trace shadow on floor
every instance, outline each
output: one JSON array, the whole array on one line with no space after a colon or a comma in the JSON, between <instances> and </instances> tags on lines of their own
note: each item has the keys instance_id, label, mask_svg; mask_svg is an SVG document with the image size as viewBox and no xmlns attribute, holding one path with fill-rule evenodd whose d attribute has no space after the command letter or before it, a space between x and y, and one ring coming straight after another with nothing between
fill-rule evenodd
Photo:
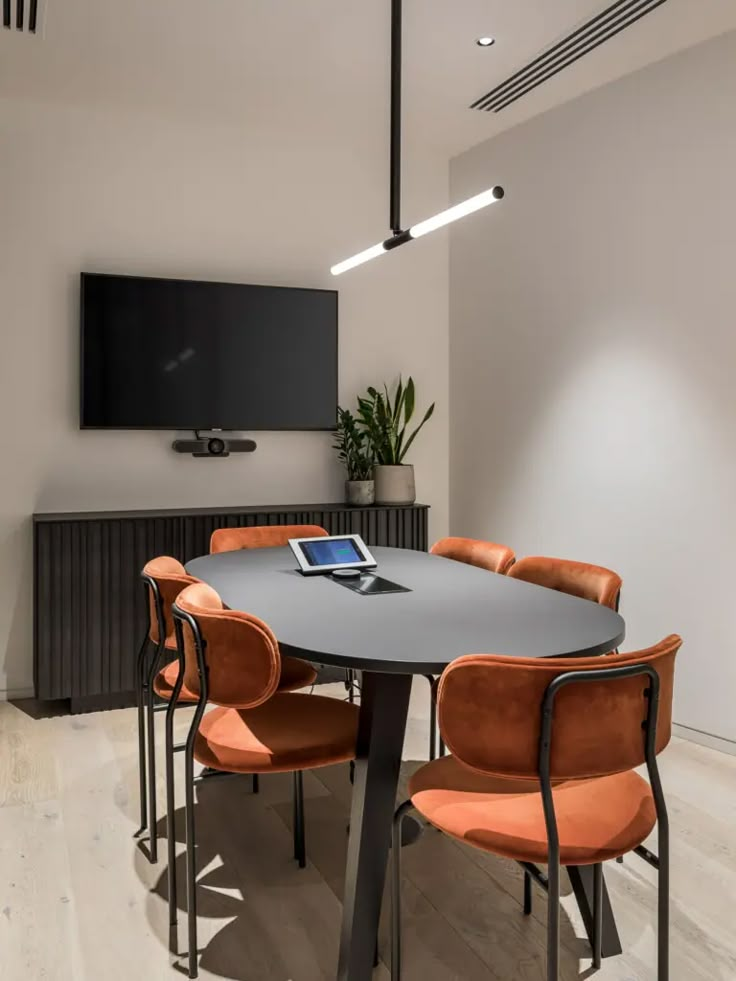
<instances>
[{"instance_id":1,"label":"shadow on floor","mask_svg":"<svg viewBox=\"0 0 736 981\"><path fill-rule=\"evenodd\" d=\"M68 699L52 700L40 700L33 698L11 700L11 704L33 720L37 720L53 718L70 715L71 714L70 703Z\"/></svg>"},{"instance_id":2,"label":"shadow on floor","mask_svg":"<svg viewBox=\"0 0 736 981\"><path fill-rule=\"evenodd\" d=\"M202 973L242 981L331 981L335 977L346 854L350 788L346 766L319 772L325 792L308 796L306 806L308 868L299 871L292 853L290 782L277 777L262 779L262 794L253 795L249 778L212 779L199 784L196 792L198 937ZM535 916L524 918L521 908L521 873L514 865L484 854L476 864L474 852L429 828L404 856L405 968L403 981L517 981L543 981L544 969L546 898L535 889ZM172 968L186 969L186 881L183 808L175 816L179 921L177 950L172 951ZM567 981L588 977L590 972L581 973L580 962L591 956L587 941L577 938L563 911L561 978ZM168 902L166 820L159 822L160 873L151 890L152 896ZM384 965L375 975L386 981L390 957L389 902L386 895L379 934L379 952ZM171 942L162 924L161 901L149 904L149 919L164 947ZM146 844L140 843L136 860L147 875ZM514 974L507 973L512 959Z\"/></svg>"}]
</instances>

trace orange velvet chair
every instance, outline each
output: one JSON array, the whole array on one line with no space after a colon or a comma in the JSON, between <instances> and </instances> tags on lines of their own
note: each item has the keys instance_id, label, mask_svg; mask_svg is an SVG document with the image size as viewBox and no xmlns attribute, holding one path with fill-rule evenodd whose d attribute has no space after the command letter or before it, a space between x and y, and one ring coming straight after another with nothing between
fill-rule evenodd
<instances>
[{"instance_id":1,"label":"orange velvet chair","mask_svg":"<svg viewBox=\"0 0 736 981\"><path fill-rule=\"evenodd\" d=\"M529 556L518 560L509 572L511 577L556 590L603 605L615 610L619 610L622 578L612 570L595 565L571 560L540 556ZM531 896L531 880L528 872L525 876L525 895ZM623 862L623 858L619 858L618 862Z\"/></svg>"},{"instance_id":2,"label":"orange velvet chair","mask_svg":"<svg viewBox=\"0 0 736 981\"><path fill-rule=\"evenodd\" d=\"M322 526L312 525L273 525L215 529L210 538L210 553L214 554L236 550L287 546L289 540L294 538L327 537L329 533ZM296 664L306 665L308 663L292 657L284 657L282 671L292 674ZM348 671L346 683L350 701L354 701L355 680L353 671ZM291 690L313 684L317 677L317 672L309 666L314 675L309 682L296 685Z\"/></svg>"},{"instance_id":3,"label":"orange velvet chair","mask_svg":"<svg viewBox=\"0 0 736 981\"><path fill-rule=\"evenodd\" d=\"M157 862L157 822L155 732L154 716L156 711L155 695L165 703L171 701L179 673L179 661L175 659L161 669L161 663L165 656L173 657L178 652L171 607L182 590L199 580L188 575L183 565L174 558L164 555L148 562L141 574L146 594L148 614L148 628L138 656L137 681L139 755L139 774L141 826L136 833L136 838L149 828L149 858L152 863ZM316 670L308 662L292 657L283 657L278 690L292 691L312 685L316 679ZM179 692L177 704L193 704L199 697L184 685ZM254 777L254 791L258 790L257 778Z\"/></svg>"},{"instance_id":4,"label":"orange velvet chair","mask_svg":"<svg viewBox=\"0 0 736 981\"><path fill-rule=\"evenodd\" d=\"M305 864L302 771L354 760L358 726L358 707L348 702L318 695L278 692L282 658L277 641L267 624L247 612L225 610L217 593L203 582L188 587L180 594L173 609L178 634L180 669L174 696L184 687L199 696L194 717L184 747L189 947L189 976L197 977L197 916L195 863L194 760L215 771L251 774L293 772L295 789L294 853L301 867ZM173 746L167 748L167 786L172 804L168 810L170 923L176 926L177 902L173 793ZM207 703L219 706L204 715Z\"/></svg>"},{"instance_id":5,"label":"orange velvet chair","mask_svg":"<svg viewBox=\"0 0 736 981\"><path fill-rule=\"evenodd\" d=\"M530 556L519 559L508 572L509 577L515 578L595 602L613 609L618 609L622 580L616 572L603 567L570 560L538 556Z\"/></svg>"},{"instance_id":6,"label":"orange velvet chair","mask_svg":"<svg viewBox=\"0 0 736 981\"><path fill-rule=\"evenodd\" d=\"M557 981L559 970L560 865L594 866L593 964L601 963L603 862L636 850L659 870L658 980L668 980L669 836L667 813L656 757L670 742L675 659L682 640L674 634L649 649L605 658L531 659L483 655L469 655L453 662L442 675L438 696L439 725L452 755L423 765L409 781L410 799L398 809L394 820L392 859L392 981L399 981L401 970L400 923L400 860L401 822L411 806L435 827L466 844L515 861L531 870L548 891L547 981ZM657 824L659 840L658 859L641 846ZM634 771L644 763L648 767L649 783ZM549 864L546 881L535 865L539 862Z\"/></svg>"},{"instance_id":7,"label":"orange velvet chair","mask_svg":"<svg viewBox=\"0 0 736 981\"><path fill-rule=\"evenodd\" d=\"M275 525L217 529L212 533L210 541L210 554L244 549L270 547L282 547L287 545L289 540L294 538L327 537L328 533L324 528L314 525Z\"/></svg>"},{"instance_id":8,"label":"orange velvet chair","mask_svg":"<svg viewBox=\"0 0 736 981\"><path fill-rule=\"evenodd\" d=\"M507 574L515 561L515 554L512 549L502 544L462 537L447 537L437 541L430 549L431 554L472 565L499 574ZM426 679L430 685L431 695L430 718L430 739L429 759L434 760L436 753L437 736L436 731L436 697L437 678L427 674ZM439 755L443 756L445 752L444 742L440 738Z\"/></svg>"},{"instance_id":9,"label":"orange velvet chair","mask_svg":"<svg viewBox=\"0 0 736 981\"><path fill-rule=\"evenodd\" d=\"M436 542L430 549L431 554L438 555L501 574L507 574L515 560L515 555L512 549L504 545L491 542L461 537L446 537Z\"/></svg>"}]
</instances>

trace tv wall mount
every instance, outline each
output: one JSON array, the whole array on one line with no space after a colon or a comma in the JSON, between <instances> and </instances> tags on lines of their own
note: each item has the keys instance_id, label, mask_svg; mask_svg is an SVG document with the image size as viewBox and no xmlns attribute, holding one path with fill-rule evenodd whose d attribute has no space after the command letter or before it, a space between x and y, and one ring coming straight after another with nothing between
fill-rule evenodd
<instances>
[{"instance_id":1,"label":"tv wall mount","mask_svg":"<svg viewBox=\"0 0 736 981\"><path fill-rule=\"evenodd\" d=\"M226 458L232 453L248 453L256 450L257 446L255 441L245 438L232 438L225 435L218 435L221 431L217 430L211 431L214 435L202 435L199 430L194 430L194 440L180 439L174 440L172 447L178 453L189 454L197 458Z\"/></svg>"}]
</instances>

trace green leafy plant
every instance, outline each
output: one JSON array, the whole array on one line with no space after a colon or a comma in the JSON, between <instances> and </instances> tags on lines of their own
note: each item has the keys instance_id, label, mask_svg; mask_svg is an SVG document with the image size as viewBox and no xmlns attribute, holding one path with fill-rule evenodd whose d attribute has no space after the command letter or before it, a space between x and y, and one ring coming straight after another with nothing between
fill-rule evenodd
<instances>
[{"instance_id":1,"label":"green leafy plant","mask_svg":"<svg viewBox=\"0 0 736 981\"><path fill-rule=\"evenodd\" d=\"M428 408L418 426L409 435L408 428L415 411L415 384L410 376L405 385L400 377L395 392L391 397L387 385L380 391L372 387L368 389L366 396L358 398L358 412L359 420L365 430L376 465L397 465L402 464L407 453L421 429L434 413L435 402Z\"/></svg>"},{"instance_id":2,"label":"green leafy plant","mask_svg":"<svg viewBox=\"0 0 736 981\"><path fill-rule=\"evenodd\" d=\"M373 455L367 432L349 410L338 408L338 423L334 434L335 440L332 447L337 450L339 458L345 467L348 475L348 479L352 481L364 481L372 478L373 460Z\"/></svg>"}]
</instances>

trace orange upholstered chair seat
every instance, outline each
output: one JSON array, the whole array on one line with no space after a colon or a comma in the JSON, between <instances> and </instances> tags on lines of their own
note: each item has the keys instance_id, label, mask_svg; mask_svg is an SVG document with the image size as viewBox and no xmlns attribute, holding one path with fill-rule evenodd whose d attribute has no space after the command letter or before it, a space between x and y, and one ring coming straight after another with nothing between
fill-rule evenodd
<instances>
[{"instance_id":1,"label":"orange upholstered chair seat","mask_svg":"<svg viewBox=\"0 0 736 981\"><path fill-rule=\"evenodd\" d=\"M316 681L318 671L308 662L295 657L281 656L281 674L278 688L279 692L290 692L309 687ZM157 695L166 700L171 700L179 673L179 664L177 660L168 665L159 673L154 681L154 689ZM198 694L193 692L183 685L180 694L180 701L194 703L198 701Z\"/></svg>"},{"instance_id":2,"label":"orange upholstered chair seat","mask_svg":"<svg viewBox=\"0 0 736 981\"><path fill-rule=\"evenodd\" d=\"M601 968L604 938L604 863L636 850L658 826L659 856L647 858L659 870L661 891L658 906L658 981L669 980L669 827L656 757L671 741L675 659L682 639L674 633L648 649L604 657L554 658L518 658L494 655L468 655L454 660L443 673L436 696L440 731L452 756L423 765L409 780L409 799L395 813L392 836L392 980L401 979L400 855L403 816L412 806L439 830L468 845L524 864L524 913L532 913L532 879L539 876L538 863L547 865L547 967L543 977L555 981L560 978L560 866L592 866L593 901L589 925L594 969ZM592 576L598 601L615 603L619 583L613 572ZM636 772L646 762L649 783ZM579 588L592 581L583 575L577 577Z\"/></svg>"},{"instance_id":3,"label":"orange upholstered chair seat","mask_svg":"<svg viewBox=\"0 0 736 981\"><path fill-rule=\"evenodd\" d=\"M329 534L324 528L314 525L275 525L217 529L212 533L210 541L210 550L211 554L244 549L251 549L269 547L282 547L288 544L289 539L298 538L325 537Z\"/></svg>"},{"instance_id":4,"label":"orange upholstered chair seat","mask_svg":"<svg viewBox=\"0 0 736 981\"><path fill-rule=\"evenodd\" d=\"M351 760L355 757L359 709L356 705L339 700L313 694L275 694L267 701L252 709L217 708L205 715L195 738L194 758L205 766L231 772L255 773L304 770Z\"/></svg>"},{"instance_id":5,"label":"orange upholstered chair seat","mask_svg":"<svg viewBox=\"0 0 736 981\"><path fill-rule=\"evenodd\" d=\"M592 601L613 609L617 608L623 579L615 572L607 568L577 561L540 556L527 556L517 561L507 572L510 577Z\"/></svg>"},{"instance_id":6,"label":"orange upholstered chair seat","mask_svg":"<svg viewBox=\"0 0 736 981\"><path fill-rule=\"evenodd\" d=\"M546 863L548 859L547 836L539 781L496 777L479 773L464 766L453 757L446 757L423 766L410 781L409 789L413 805L433 825L455 838L497 855L521 862ZM553 793L559 833L562 865L585 865L601 863L628 853L648 837L656 824L656 811L649 784L634 771L598 778L559 781L554 787Z\"/></svg>"},{"instance_id":7,"label":"orange upholstered chair seat","mask_svg":"<svg viewBox=\"0 0 736 981\"><path fill-rule=\"evenodd\" d=\"M504 545L492 542L461 537L446 537L436 542L430 550L431 554L437 555L500 574L506 574L515 561L515 554L512 549Z\"/></svg>"}]
</instances>

